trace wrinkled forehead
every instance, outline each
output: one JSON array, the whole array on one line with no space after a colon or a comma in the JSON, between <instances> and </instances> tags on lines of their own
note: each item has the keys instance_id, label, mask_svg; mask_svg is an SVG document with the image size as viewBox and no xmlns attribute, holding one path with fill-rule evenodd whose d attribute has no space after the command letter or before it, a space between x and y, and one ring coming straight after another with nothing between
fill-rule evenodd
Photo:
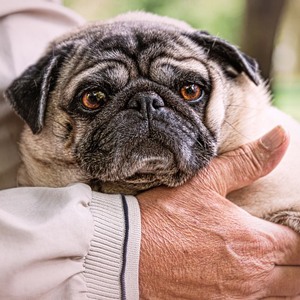
<instances>
[{"instance_id":1,"label":"wrinkled forehead","mask_svg":"<svg viewBox=\"0 0 300 300\"><path fill-rule=\"evenodd\" d=\"M147 22L121 22L113 24L105 24L91 28L87 32L83 34L83 37L86 41L88 50L90 48L92 56L98 49L98 54L104 56L109 52L110 54L116 52L122 52L131 58L136 59L141 59L145 57L149 60L161 55L165 55L179 59L183 59L187 57L193 57L197 58L205 52L187 35L185 30L174 26L163 24Z\"/></svg>"},{"instance_id":2,"label":"wrinkled forehead","mask_svg":"<svg viewBox=\"0 0 300 300\"><path fill-rule=\"evenodd\" d=\"M91 74L107 72L110 77L118 77L118 74L123 75L127 74L123 78L143 77L150 78L155 75L162 80L166 77L175 76L178 71L185 72L194 72L201 73L202 77L209 78L206 59L207 56L204 50L185 34L185 31L173 26L166 26L159 24L155 24L130 22L120 23L116 24L109 24L92 27L87 30L79 37L77 36L75 41L81 40L81 44L73 61L76 71L71 73L77 75L72 78L77 82Z\"/></svg>"}]
</instances>

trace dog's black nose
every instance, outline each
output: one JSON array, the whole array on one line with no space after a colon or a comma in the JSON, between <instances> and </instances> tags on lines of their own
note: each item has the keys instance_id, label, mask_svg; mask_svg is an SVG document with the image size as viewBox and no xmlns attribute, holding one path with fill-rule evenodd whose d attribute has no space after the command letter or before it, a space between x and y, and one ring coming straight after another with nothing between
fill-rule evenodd
<instances>
[{"instance_id":1,"label":"dog's black nose","mask_svg":"<svg viewBox=\"0 0 300 300\"><path fill-rule=\"evenodd\" d=\"M143 114L146 113L150 114L164 106L164 102L162 98L157 94L153 92L149 92L145 93L139 93L132 97L129 101L127 105L127 108L134 109L138 111Z\"/></svg>"}]
</instances>

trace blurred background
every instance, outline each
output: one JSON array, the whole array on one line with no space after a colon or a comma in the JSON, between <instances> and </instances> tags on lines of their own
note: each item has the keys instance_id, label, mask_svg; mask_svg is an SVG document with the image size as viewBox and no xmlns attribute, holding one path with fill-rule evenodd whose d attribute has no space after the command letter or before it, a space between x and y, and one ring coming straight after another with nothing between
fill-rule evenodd
<instances>
[{"instance_id":1,"label":"blurred background","mask_svg":"<svg viewBox=\"0 0 300 300\"><path fill-rule=\"evenodd\" d=\"M134 10L141 10L168 16L186 21L194 27L206 30L212 34L219 36L239 46L241 50L253 57L259 62L262 75L271 86L274 104L300 121L300 12L300 0L197 0L76 0L65 0L63 4L76 11L89 21L106 19L121 13Z\"/></svg>"}]
</instances>

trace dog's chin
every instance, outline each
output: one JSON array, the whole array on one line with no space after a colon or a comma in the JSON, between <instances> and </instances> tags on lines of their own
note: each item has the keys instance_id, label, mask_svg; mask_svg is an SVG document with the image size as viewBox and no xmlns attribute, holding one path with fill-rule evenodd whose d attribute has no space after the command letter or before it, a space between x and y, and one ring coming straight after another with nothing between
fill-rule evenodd
<instances>
[{"instance_id":1,"label":"dog's chin","mask_svg":"<svg viewBox=\"0 0 300 300\"><path fill-rule=\"evenodd\" d=\"M115 178L110 176L108 180L104 179L93 179L90 184L94 190L95 190L107 193L122 193L135 195L139 192L146 190L152 187L163 185L170 186L175 186L181 184L187 176L179 173L172 154L168 153L168 155L162 156L141 157L141 155L135 155L129 159L121 166L119 164L119 172Z\"/></svg>"},{"instance_id":2,"label":"dog's chin","mask_svg":"<svg viewBox=\"0 0 300 300\"><path fill-rule=\"evenodd\" d=\"M93 149L96 151L83 151L82 159L79 164L86 173L87 177L91 179L89 183L94 190L109 193L118 193L135 194L153 187L164 185L170 187L181 185L189 179L197 174L200 169L206 166L214 154L214 143L205 143L205 147L188 139L176 139L160 140L157 138L143 138L130 141L118 141L118 147L110 147L111 151L104 151L100 147Z\"/></svg>"},{"instance_id":3,"label":"dog's chin","mask_svg":"<svg viewBox=\"0 0 300 300\"><path fill-rule=\"evenodd\" d=\"M119 173L123 173L123 178L126 177L126 178L137 177L136 174L142 175L143 174L153 174L157 175L162 174L169 174L171 170L176 168L175 161L174 153L168 149L163 145L155 141L149 141L149 140L137 145L126 154L126 159L122 159L122 171Z\"/></svg>"},{"instance_id":4,"label":"dog's chin","mask_svg":"<svg viewBox=\"0 0 300 300\"><path fill-rule=\"evenodd\" d=\"M126 160L122 160L122 163L112 162L111 170L116 168L118 166L117 171L114 178L113 175L115 173L110 171L109 177L94 179L91 182L92 189L107 193L116 193L135 194L153 187L162 185L169 186L176 186L181 184L193 175L184 171L180 171L176 163L176 158L172 152L165 148L156 146L155 148L143 147L140 150L137 146L130 154Z\"/></svg>"}]
</instances>

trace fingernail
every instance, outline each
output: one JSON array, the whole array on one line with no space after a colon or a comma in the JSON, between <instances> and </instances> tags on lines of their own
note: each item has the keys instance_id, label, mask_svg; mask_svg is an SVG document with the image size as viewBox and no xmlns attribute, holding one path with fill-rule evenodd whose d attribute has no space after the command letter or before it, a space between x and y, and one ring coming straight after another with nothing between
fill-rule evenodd
<instances>
[{"instance_id":1,"label":"fingernail","mask_svg":"<svg viewBox=\"0 0 300 300\"><path fill-rule=\"evenodd\" d=\"M274 150L276 149L284 143L286 139L286 132L284 128L280 125L279 125L266 134L260 139L261 143L266 149L270 150Z\"/></svg>"}]
</instances>

